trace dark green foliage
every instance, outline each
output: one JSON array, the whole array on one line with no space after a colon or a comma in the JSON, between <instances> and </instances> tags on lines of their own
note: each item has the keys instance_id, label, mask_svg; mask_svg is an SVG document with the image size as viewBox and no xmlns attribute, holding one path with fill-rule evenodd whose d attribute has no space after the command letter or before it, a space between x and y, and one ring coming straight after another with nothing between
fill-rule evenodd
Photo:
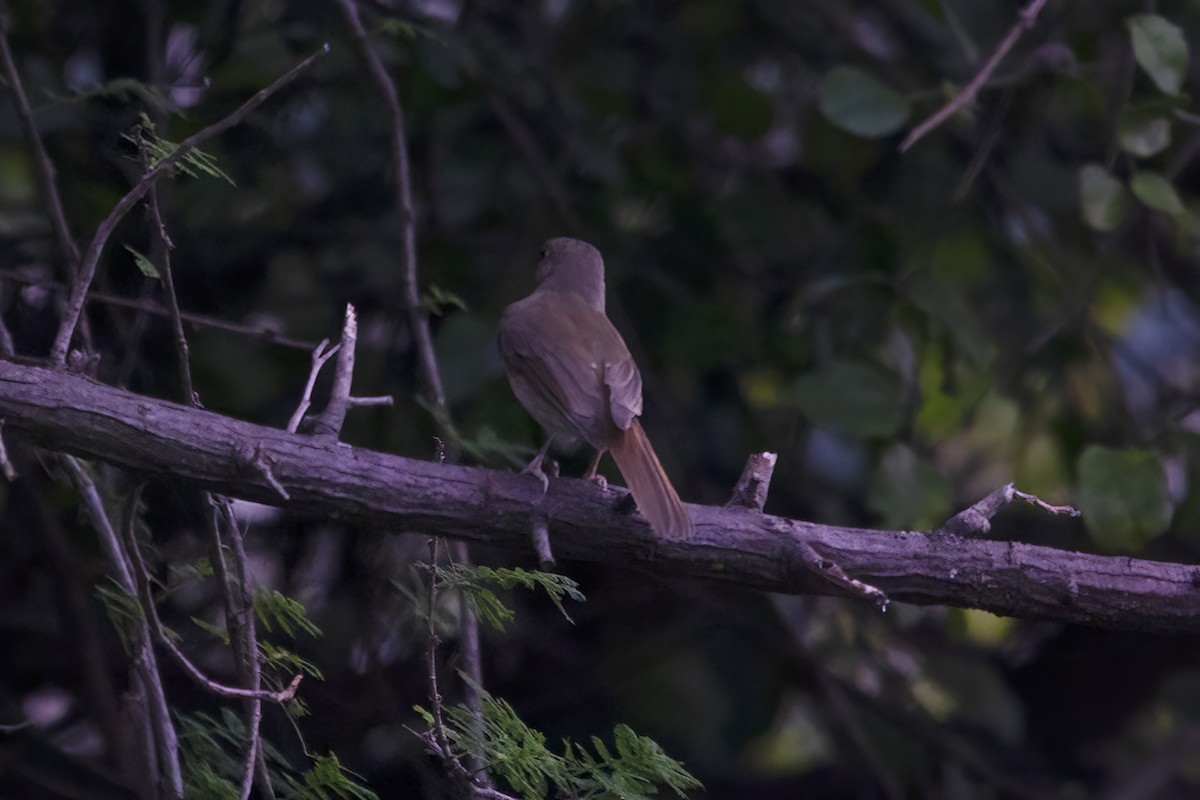
<instances>
[{"instance_id":1,"label":"dark green foliage","mask_svg":"<svg viewBox=\"0 0 1200 800\"><path fill-rule=\"evenodd\" d=\"M612 751L598 736L591 739L593 753L578 744L564 739L562 754L555 753L546 746L544 735L525 724L508 703L484 692L482 731L470 712L463 704L446 709L447 734L459 753L482 753L487 767L523 798L539 800L550 795L587 800L594 798L624 798L636 800L658 796L664 788L684 798L688 790L701 788L700 782L683 768L682 763L667 756L655 742L637 734L625 724L614 727ZM417 710L430 726L434 724L433 715L419 706Z\"/></svg>"},{"instance_id":2,"label":"dark green foliage","mask_svg":"<svg viewBox=\"0 0 1200 800\"><path fill-rule=\"evenodd\" d=\"M486 623L498 631L503 631L506 624L513 619L513 611L502 602L491 587L508 590L517 587L533 590L541 589L550 599L561 614L569 621L570 617L563 606L563 599L568 598L577 602L584 602L585 598L575 581L563 575L539 571L529 571L519 568L494 568L483 566L468 566L456 563L434 567L434 577L440 588L460 592L473 611Z\"/></svg>"}]
</instances>

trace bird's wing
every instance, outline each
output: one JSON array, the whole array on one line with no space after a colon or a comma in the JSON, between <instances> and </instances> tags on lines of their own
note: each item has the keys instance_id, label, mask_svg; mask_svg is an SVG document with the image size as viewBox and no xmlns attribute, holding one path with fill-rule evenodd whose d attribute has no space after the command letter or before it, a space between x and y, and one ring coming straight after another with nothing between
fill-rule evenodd
<instances>
[{"instance_id":1,"label":"bird's wing","mask_svg":"<svg viewBox=\"0 0 1200 800\"><path fill-rule=\"evenodd\" d=\"M634 419L642 414L642 381L636 365L622 342L623 358L605 363L603 378L609 394L609 408L612 420L621 431L628 430Z\"/></svg>"},{"instance_id":2,"label":"bird's wing","mask_svg":"<svg viewBox=\"0 0 1200 800\"><path fill-rule=\"evenodd\" d=\"M641 409L641 379L622 339L605 316L566 292L534 294L510 306L501 319L500 332L502 350L514 391L528 410L553 434L579 436L596 448L606 448L615 432L614 424L624 431Z\"/></svg>"}]
</instances>

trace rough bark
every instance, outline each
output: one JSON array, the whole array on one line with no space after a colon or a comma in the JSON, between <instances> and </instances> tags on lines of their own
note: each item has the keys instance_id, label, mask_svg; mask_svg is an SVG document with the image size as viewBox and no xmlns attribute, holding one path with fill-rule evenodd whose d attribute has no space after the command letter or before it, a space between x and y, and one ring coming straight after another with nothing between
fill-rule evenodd
<instances>
[{"instance_id":1,"label":"rough bark","mask_svg":"<svg viewBox=\"0 0 1200 800\"><path fill-rule=\"evenodd\" d=\"M876 586L897 601L976 608L1000 614L1142 631L1200 632L1200 566L1080 553L1010 541L963 538L952 533L854 529L787 519L744 508L688 505L696 533L688 543L656 540L645 521L630 512L622 490L603 491L590 481L556 478L538 508L550 520L550 535L556 558L618 564L664 575L696 578L785 593L838 594L842 591L812 571L804 547L861 581ZM480 468L437 464L334 443L120 390L65 371L0 360L0 413L7 436L22 434L44 447L102 460L145 473L173 475L219 493L399 532L433 534L530 551L531 510L542 486L532 477Z\"/></svg>"}]
</instances>

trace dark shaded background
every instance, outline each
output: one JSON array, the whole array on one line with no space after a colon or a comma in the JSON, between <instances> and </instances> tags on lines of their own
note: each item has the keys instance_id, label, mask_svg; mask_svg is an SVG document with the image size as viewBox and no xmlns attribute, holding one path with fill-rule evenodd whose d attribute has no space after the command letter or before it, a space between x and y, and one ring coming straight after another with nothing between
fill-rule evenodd
<instances>
[{"instance_id":1,"label":"dark shaded background","mask_svg":"<svg viewBox=\"0 0 1200 800\"><path fill-rule=\"evenodd\" d=\"M1197 227L1192 215L1200 140L1187 96L1164 95L1133 59L1124 2L1050 3L973 105L901 155L902 134L968 81L1017 16L1015 2L645 2L367 2L367 24L403 95L416 200L421 284L435 310L434 335L453 415L476 460L501 468L521 463L541 438L501 375L493 334L501 308L529 291L540 241L558 234L587 238L606 255L610 313L643 368L647 428L685 500L723 503L749 452L780 453L768 512L837 524L928 529L1007 480L1048 499L1082 504L1088 524L1014 511L999 519L997 537L1192 563L1199 561ZM554 741L605 734L624 721L686 762L714 798L1045 797L1182 798L1200 795L1200 652L1195 641L1031 624L958 609L894 607L885 615L851 602L772 596L568 563L588 598L566 623L543 597L514 595L518 618L505 634L484 636L486 683ZM395 408L352 411L344 438L356 445L432 459L434 422L418 401L420 385L400 302L400 254L385 111L333 3L234 0L12 4L11 40L79 240L84 243L140 170L123 134L146 111L175 142L222 116L327 40L333 49L310 73L207 148L237 184L181 178L160 189L181 306L232 321L260 323L304 341L337 336L345 302L361 315L356 393L396 395ZM310 751L332 750L383 798L442 796L440 773L407 730L424 695L422 626L389 580L428 555L422 536L395 536L263 511L251 529L257 579L301 599L326 635L294 645L326 674L302 691L312 713L298 723ZM35 720L38 736L0 738L0 784L11 797L89 796L79 788L49 789L37 776L108 767L96 717L126 681L122 651L91 589L104 568L74 498L20 448L21 480L0 487L0 721ZM62 264L37 194L34 166L6 93L0 118L0 311L25 355L45 354L55 330L55 293L13 280L62 280ZM212 328L188 331L198 393L208 409L282 426L300 398L309 353ZM93 303L101 378L150 395L180 399L170 332L162 319ZM820 110L837 100L825 76L851 65L890 87L908 122L866 139ZM1081 214L1081 169L1092 163L1123 187L1141 171L1163 174L1183 200L1176 211L1154 210L1130 195L1111 226ZM202 554L201 533L177 486L160 482L147 489L147 520L162 575ZM140 208L118 230L101 265L97 289L130 297L161 298L122 244L155 257L153 231ZM163 611L214 673L229 675L222 652L188 617L220 621L212 589L195 580L172 594ZM168 667L170 699L183 714L217 707ZM1167 144L1139 157L1128 132L1145 118L1165 121ZM1195 47L1200 15L1193 3L1155 3ZM296 759L301 747L285 719L268 715L267 735ZM512 565L512 554L477 551L477 561ZM564 471L580 471L584 455L564 455ZM103 472L118 497L127 479Z\"/></svg>"}]
</instances>

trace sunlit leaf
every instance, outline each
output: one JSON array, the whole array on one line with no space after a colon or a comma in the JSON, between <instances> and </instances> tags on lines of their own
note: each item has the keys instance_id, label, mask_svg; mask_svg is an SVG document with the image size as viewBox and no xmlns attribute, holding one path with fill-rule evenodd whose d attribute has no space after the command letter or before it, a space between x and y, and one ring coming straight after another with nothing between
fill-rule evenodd
<instances>
[{"instance_id":1,"label":"sunlit leaf","mask_svg":"<svg viewBox=\"0 0 1200 800\"><path fill-rule=\"evenodd\" d=\"M1157 454L1141 450L1121 450L1093 445L1085 449L1078 462L1080 488L1079 505L1085 522L1095 541L1108 550L1136 549L1149 539L1161 533L1169 523L1170 509L1163 469Z\"/></svg>"},{"instance_id":2,"label":"sunlit leaf","mask_svg":"<svg viewBox=\"0 0 1200 800\"><path fill-rule=\"evenodd\" d=\"M1128 208L1128 192L1123 184L1111 175L1101 166L1094 164L1087 164L1081 169L1079 175L1079 186L1082 216L1088 226L1099 231L1111 231L1117 228L1123 220Z\"/></svg>"},{"instance_id":3,"label":"sunlit leaf","mask_svg":"<svg viewBox=\"0 0 1200 800\"><path fill-rule=\"evenodd\" d=\"M129 245L125 245L125 249L132 254L136 265L144 276L158 280L161 280L161 275L153 263L143 254Z\"/></svg>"},{"instance_id":4,"label":"sunlit leaf","mask_svg":"<svg viewBox=\"0 0 1200 800\"><path fill-rule=\"evenodd\" d=\"M1146 158L1157 154L1168 147L1171 141L1171 122L1163 115L1143 110L1131 109L1122 114L1118 124L1118 135L1122 148L1127 152L1139 158Z\"/></svg>"},{"instance_id":5,"label":"sunlit leaf","mask_svg":"<svg viewBox=\"0 0 1200 800\"><path fill-rule=\"evenodd\" d=\"M820 108L825 117L838 127L852 134L866 138L877 138L892 134L905 124L910 114L910 105L908 100L863 70L849 66L839 66L830 71L822 82L820 93Z\"/></svg>"},{"instance_id":6,"label":"sunlit leaf","mask_svg":"<svg viewBox=\"0 0 1200 800\"><path fill-rule=\"evenodd\" d=\"M1133 51L1138 64L1144 69L1161 91L1174 95L1180 91L1186 72L1189 54L1188 47L1181 29L1163 17L1151 13L1127 17L1125 22L1130 32Z\"/></svg>"},{"instance_id":7,"label":"sunlit leaf","mask_svg":"<svg viewBox=\"0 0 1200 800\"><path fill-rule=\"evenodd\" d=\"M1129 185L1133 193L1142 203L1150 208L1175 216L1181 216L1185 210L1182 202L1174 186L1163 175L1153 172L1142 171L1134 173Z\"/></svg>"}]
</instances>

